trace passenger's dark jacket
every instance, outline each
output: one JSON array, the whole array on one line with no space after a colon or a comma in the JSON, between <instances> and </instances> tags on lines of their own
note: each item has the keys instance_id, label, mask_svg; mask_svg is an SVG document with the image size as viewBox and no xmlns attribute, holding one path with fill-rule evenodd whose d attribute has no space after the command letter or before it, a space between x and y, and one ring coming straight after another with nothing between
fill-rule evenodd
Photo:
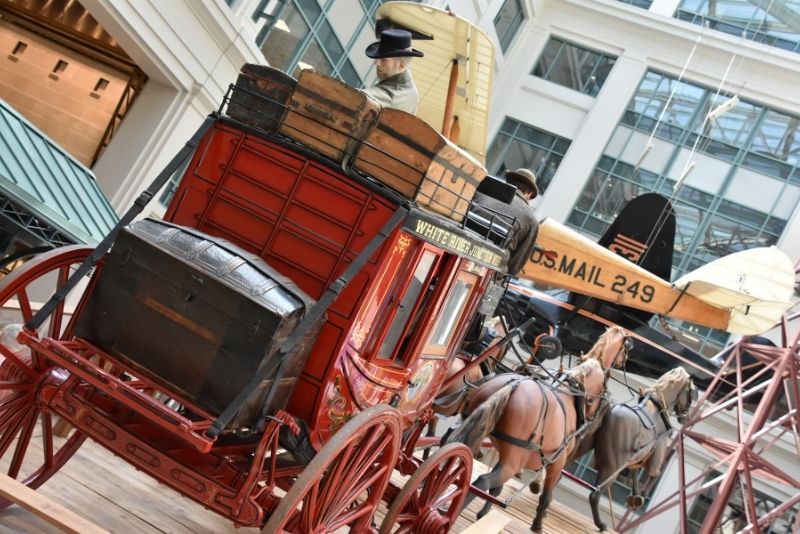
<instances>
[{"instance_id":1,"label":"passenger's dark jacket","mask_svg":"<svg viewBox=\"0 0 800 534\"><path fill-rule=\"evenodd\" d=\"M539 228L539 224L528 201L517 191L510 205L481 193L475 193L473 200L474 207L479 213L481 205L493 211L516 219L508 244L510 255L507 268L508 274L514 276L520 272L533 251Z\"/></svg>"}]
</instances>

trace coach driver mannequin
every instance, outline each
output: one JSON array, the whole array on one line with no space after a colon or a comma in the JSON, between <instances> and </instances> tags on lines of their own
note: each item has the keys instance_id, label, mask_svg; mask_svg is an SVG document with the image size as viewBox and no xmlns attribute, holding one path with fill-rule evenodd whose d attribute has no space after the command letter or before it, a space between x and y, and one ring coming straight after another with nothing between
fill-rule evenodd
<instances>
[{"instance_id":1,"label":"coach driver mannequin","mask_svg":"<svg viewBox=\"0 0 800 534\"><path fill-rule=\"evenodd\" d=\"M363 90L368 96L383 106L398 109L412 114L416 113L419 99L417 89L414 83L409 67L410 62L413 57L423 57L424 53L411 47L412 36L409 31L398 29L389 29L381 32L380 40L369 45L366 50L366 55L375 60L376 72L379 81L373 87Z\"/></svg>"}]
</instances>

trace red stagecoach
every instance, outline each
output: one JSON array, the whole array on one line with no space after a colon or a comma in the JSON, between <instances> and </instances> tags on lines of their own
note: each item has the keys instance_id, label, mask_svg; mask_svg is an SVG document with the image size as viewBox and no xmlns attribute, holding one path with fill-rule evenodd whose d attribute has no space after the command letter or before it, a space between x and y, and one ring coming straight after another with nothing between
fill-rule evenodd
<instances>
[{"instance_id":1,"label":"red stagecoach","mask_svg":"<svg viewBox=\"0 0 800 534\"><path fill-rule=\"evenodd\" d=\"M354 89L318 73L305 71L296 79L268 67L246 65L219 112L212 114L97 248L66 247L41 255L3 280L0 295L3 328L0 351L0 467L33 489L53 475L89 437L156 479L242 526L263 526L263 532L329 532L348 525L354 533L372 529L375 508L382 499L390 505L380 531L448 532L468 491L473 459L467 446L455 443L440 448L425 461L413 454L472 317L484 302L497 272L503 272L508 254L503 245L511 222L499 214L489 221L470 212L475 189L506 196L508 187L488 177L483 164L493 53L490 39L470 23L435 8L397 1L383 5L377 16L417 31L422 24L437 31L434 41L419 41L427 56L414 73L422 94L437 97L423 101L418 116L379 107ZM728 317L610 253L595 250L553 223L539 233L553 261L591 251L597 268L649 284L648 300L629 304L694 319L704 315L723 327ZM181 179L163 220L132 220L174 174ZM584 280L532 258L522 273L534 281L561 276L566 287ZM402 488L389 481L394 469L409 477ZM445 137L427 124L443 118Z\"/></svg>"},{"instance_id":2,"label":"red stagecoach","mask_svg":"<svg viewBox=\"0 0 800 534\"><path fill-rule=\"evenodd\" d=\"M66 247L41 256L7 278L0 291L6 326L0 350L0 453L5 471L32 488L38 487L65 463L88 436L168 486L243 526L263 526L265 532L324 532L348 525L357 533L372 528L374 511L382 498L391 505L380 531L448 532L469 487L473 457L460 443L443 447L424 462L412 455L451 361L496 271L502 271L508 255L496 230L509 222L477 220L469 214L472 196L487 174L481 163L418 117L375 105L361 93L324 75L305 70L297 80L271 68L247 65L218 113L213 113L98 248ZM132 220L170 177L179 172L181 179L163 220ZM427 14L468 29L465 47L490 41L465 21L426 7ZM402 489L389 482L394 468L411 477Z\"/></svg>"}]
</instances>

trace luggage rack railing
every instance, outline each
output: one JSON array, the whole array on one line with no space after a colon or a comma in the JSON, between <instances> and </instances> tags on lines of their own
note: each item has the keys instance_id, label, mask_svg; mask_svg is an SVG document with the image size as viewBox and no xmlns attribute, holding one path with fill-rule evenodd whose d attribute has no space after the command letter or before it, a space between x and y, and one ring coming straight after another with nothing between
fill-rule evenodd
<instances>
[{"instance_id":1,"label":"luggage rack railing","mask_svg":"<svg viewBox=\"0 0 800 534\"><path fill-rule=\"evenodd\" d=\"M264 132L271 137L277 137L288 143L302 147L307 150L312 150L302 143L280 131L281 128L292 130L297 130L292 126L286 126L284 120L288 114L299 114L286 104L278 101L265 94L259 93L231 83L218 109L218 113ZM471 201L468 213L458 224L460 228L469 230L500 247L506 247L512 235L512 228L516 223L516 219L482 206L478 208L489 213L488 218L475 213L474 205ZM359 147L355 149L356 154L361 146L365 146L382 153L387 159L401 167L413 171L417 170L405 160L386 152L364 139L338 130L339 135L345 136ZM356 173L363 178L389 188L407 198L397 188L389 186L362 170L348 167L348 160L333 163L340 165L345 173ZM331 148L336 148L322 136L316 136L311 132L304 130L303 135ZM327 127L321 116L302 114L303 118L322 127ZM415 183L405 179L400 174L396 174L397 180L411 187L416 187ZM230 112L230 106L239 107L238 111ZM243 109L250 117L246 121L243 117ZM453 194L457 194L455 190L450 190ZM382 168L388 173L390 169Z\"/></svg>"},{"instance_id":2,"label":"luggage rack railing","mask_svg":"<svg viewBox=\"0 0 800 534\"><path fill-rule=\"evenodd\" d=\"M515 229L518 224L515 217L503 214L486 206L482 206L477 205L473 202L470 207L470 210L462 223L462 227L472 230L496 245L503 248L507 247Z\"/></svg>"},{"instance_id":3,"label":"luggage rack railing","mask_svg":"<svg viewBox=\"0 0 800 534\"><path fill-rule=\"evenodd\" d=\"M218 111L221 114L241 121L301 146L306 146L286 133L290 132L301 133L305 137L312 139L319 144L334 150L339 148L325 138L305 129L301 130L294 126L286 124L285 118L290 114L295 114L319 126L321 130L329 126L322 120L326 117L320 112L313 114L301 114L283 103L275 100L270 97L230 83ZM364 139L344 131L336 131L340 135L347 138L357 148L353 151L357 153L360 146L367 146L377 151L381 150ZM255 115L260 120L244 120L241 116L241 111L230 113L231 105L240 107ZM267 113L250 104L253 100L242 99L237 93L242 93L258 102L264 104L263 109L273 110L280 109L280 113ZM381 151L388 158L400 166L410 170L416 170L407 161ZM374 181L376 179L365 172L350 168L348 159L340 162L344 171L351 170ZM415 183L397 174L397 179L404 184L411 188L416 187ZM385 172L391 172L384 168Z\"/></svg>"},{"instance_id":4,"label":"luggage rack railing","mask_svg":"<svg viewBox=\"0 0 800 534\"><path fill-rule=\"evenodd\" d=\"M387 185L405 197L457 222L463 218L475 190L487 172L483 164L420 118L400 110L383 107L362 92L342 82L306 69L296 79L276 69L264 66L245 65L236 82L229 90L219 112L267 131L279 133L329 158L346 169L359 171Z\"/></svg>"},{"instance_id":5,"label":"luggage rack railing","mask_svg":"<svg viewBox=\"0 0 800 534\"><path fill-rule=\"evenodd\" d=\"M83 339L63 341L46 338L41 339L24 330L20 335L20 340L59 367L66 369L73 375L113 399L134 410L149 421L187 442L201 452L206 453L212 449L216 439L208 436L206 432L215 418L193 404L161 386L141 376L137 371ZM199 420L190 419L155 397L153 393L161 393L185 407L188 411L197 416ZM113 372L89 360L95 356L101 361L109 363ZM68 379L61 387L72 388L77 385L77 381Z\"/></svg>"},{"instance_id":6,"label":"luggage rack railing","mask_svg":"<svg viewBox=\"0 0 800 534\"><path fill-rule=\"evenodd\" d=\"M305 147L305 145L286 133L299 133L332 150L339 148L322 136L316 135L311 131L305 129L301 130L292 125L286 124L285 118L290 114L295 114L319 126L321 131L329 126L323 121L324 117L320 112L316 114L301 114L290 107L267 96L230 83L219 109L219 113L243 122L293 143ZM336 131L340 135L347 138L356 147L363 145L379 150L367 142L362 138L343 131ZM390 154L383 154L407 170L415 170L407 162ZM344 171L353 170L364 176L374 180L369 174L349 167L348 159L340 162ZM260 110L249 103L254 101L264 104L263 109L274 110L282 110L278 113L270 113ZM256 116L259 120L246 120L242 117L241 108ZM417 185L397 174L397 179L410 187ZM232 105L241 107L238 113L229 111ZM242 92L253 100L241 99Z\"/></svg>"}]
</instances>

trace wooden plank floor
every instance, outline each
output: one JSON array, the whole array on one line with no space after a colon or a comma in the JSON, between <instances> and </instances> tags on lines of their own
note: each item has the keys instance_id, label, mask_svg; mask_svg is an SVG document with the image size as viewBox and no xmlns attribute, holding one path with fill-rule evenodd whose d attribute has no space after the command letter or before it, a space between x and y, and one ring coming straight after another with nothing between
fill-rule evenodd
<instances>
[{"instance_id":1,"label":"wooden plank floor","mask_svg":"<svg viewBox=\"0 0 800 534\"><path fill-rule=\"evenodd\" d=\"M525 483L513 478L506 483L503 491L499 497L503 500L511 500L510 505L501 511L510 516L511 520L502 532L517 534L531 534L530 527L538 501L537 497L531 494ZM544 534L600 534L590 517L557 502L552 501L544 521L543 530ZM456 524L455 532L460 532L469 526L475 519L475 514L484 504L483 500L475 498L461 515ZM489 469L483 464L475 460L473 470L473 479ZM605 534L614 534L613 530L606 530Z\"/></svg>"},{"instance_id":2,"label":"wooden plank floor","mask_svg":"<svg viewBox=\"0 0 800 534\"><path fill-rule=\"evenodd\" d=\"M218 534L225 532L248 534L260 532L253 528L235 529L229 521L185 498L124 462L93 442L87 441L67 464L38 491L80 515L111 532L130 533ZM587 534L597 532L590 519L554 501L545 522L545 533L550 534ZM57 529L31 513L17 506L13 506L0 514L0 533L58 533ZM501 512L512 517L503 532L523 534L530 532L531 515L536 505L536 500L525 487L514 499L510 507ZM458 520L454 532L461 532L475 521L475 513L484 502L476 498ZM500 497L505 498L520 489L520 481L511 480ZM476 473L483 472L484 466L476 463Z\"/></svg>"}]
</instances>

